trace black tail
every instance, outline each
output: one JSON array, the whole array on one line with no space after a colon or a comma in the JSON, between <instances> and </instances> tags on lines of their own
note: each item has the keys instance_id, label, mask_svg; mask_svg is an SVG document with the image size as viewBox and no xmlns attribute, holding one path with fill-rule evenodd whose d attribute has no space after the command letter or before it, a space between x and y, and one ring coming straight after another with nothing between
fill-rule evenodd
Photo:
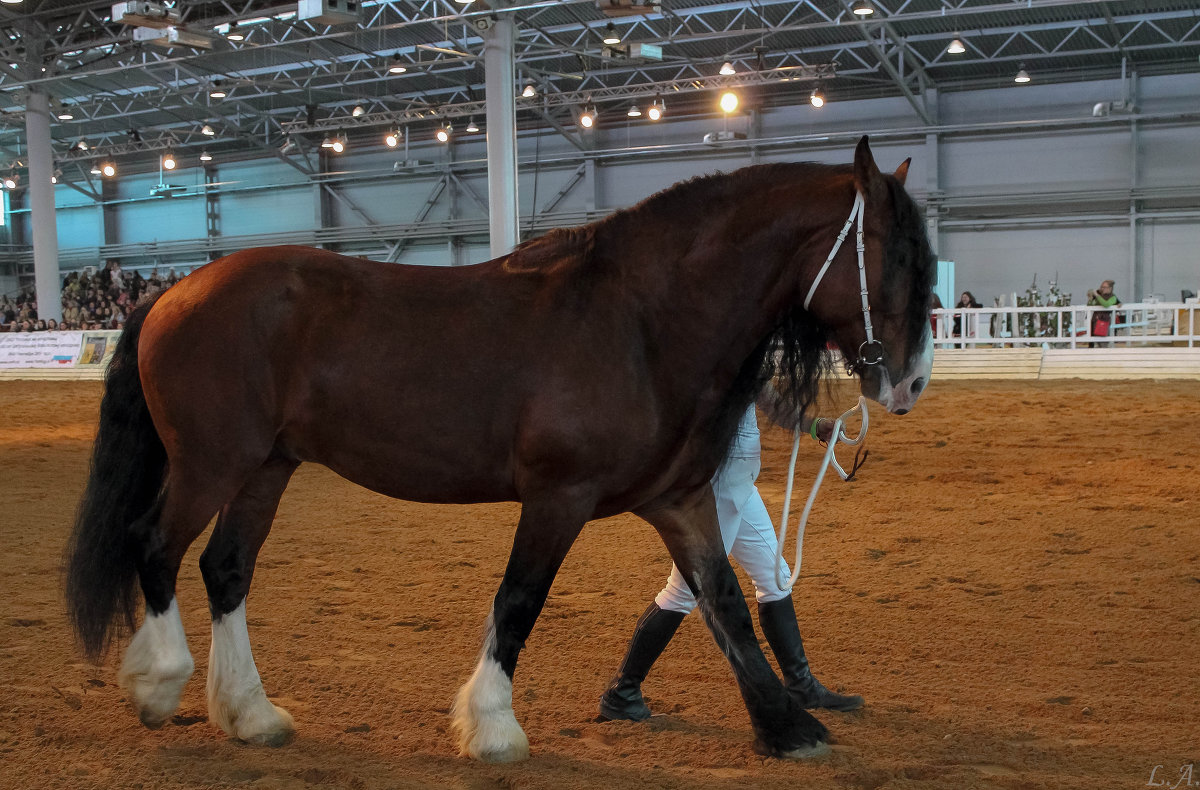
<instances>
[{"instance_id":1,"label":"black tail","mask_svg":"<svg viewBox=\"0 0 1200 790\"><path fill-rule=\"evenodd\" d=\"M138 599L138 557L143 550L130 527L157 506L166 471L166 454L147 408L138 370L138 343L143 322L154 301L135 310L128 319L106 375L99 424L87 484L76 514L73 533L67 546L65 590L68 615L87 658L97 660L123 628L133 630Z\"/></svg>"}]
</instances>

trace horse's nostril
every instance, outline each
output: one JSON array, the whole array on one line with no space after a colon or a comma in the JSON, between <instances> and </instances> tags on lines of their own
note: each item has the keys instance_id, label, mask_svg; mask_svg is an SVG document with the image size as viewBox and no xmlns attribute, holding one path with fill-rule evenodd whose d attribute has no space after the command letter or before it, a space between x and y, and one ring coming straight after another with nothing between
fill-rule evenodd
<instances>
[{"instance_id":1,"label":"horse's nostril","mask_svg":"<svg viewBox=\"0 0 1200 790\"><path fill-rule=\"evenodd\" d=\"M923 377L918 377L913 382L911 386L911 391L913 395L919 395L923 391L926 381Z\"/></svg>"},{"instance_id":2,"label":"horse's nostril","mask_svg":"<svg viewBox=\"0 0 1200 790\"><path fill-rule=\"evenodd\" d=\"M909 410L907 409L898 409L893 412L893 413L897 415L902 415L907 414Z\"/></svg>"}]
</instances>

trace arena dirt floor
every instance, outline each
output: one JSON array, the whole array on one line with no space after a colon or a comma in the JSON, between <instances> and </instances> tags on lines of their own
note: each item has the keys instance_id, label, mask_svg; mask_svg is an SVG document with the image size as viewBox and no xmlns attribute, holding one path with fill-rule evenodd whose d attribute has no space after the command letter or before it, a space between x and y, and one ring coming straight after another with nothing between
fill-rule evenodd
<instances>
[{"instance_id":1,"label":"arena dirt floor","mask_svg":"<svg viewBox=\"0 0 1200 790\"><path fill-rule=\"evenodd\" d=\"M316 466L301 467L284 499L249 597L250 634L267 692L297 718L298 737L278 750L241 745L207 723L204 697L209 621L197 560L203 537L185 562L178 595L197 670L175 719L158 732L142 729L116 683L116 657L97 667L79 659L66 626L59 584L60 555L87 466L101 389L99 382L0 382L0 788L586 788L1126 788L1200 785L1200 663L1199 394L1196 382L1044 383L936 382L912 414L900 418L874 411L870 458L856 482L827 481L810 524L797 596L809 656L825 683L866 696L867 708L856 714L820 714L838 741L829 757L795 764L753 754L749 721L727 665L698 617L689 618L645 685L656 717L645 723L598 723L595 708L638 616L665 578L669 562L654 532L630 515L590 524L568 557L516 671L515 710L532 743L533 758L517 765L480 765L457 756L447 717L448 703L471 670L517 517L517 505L431 506L395 501L365 491ZM790 436L768 429L761 491L776 517L781 509ZM809 482L819 458L817 446L805 442L801 480Z\"/></svg>"}]
</instances>

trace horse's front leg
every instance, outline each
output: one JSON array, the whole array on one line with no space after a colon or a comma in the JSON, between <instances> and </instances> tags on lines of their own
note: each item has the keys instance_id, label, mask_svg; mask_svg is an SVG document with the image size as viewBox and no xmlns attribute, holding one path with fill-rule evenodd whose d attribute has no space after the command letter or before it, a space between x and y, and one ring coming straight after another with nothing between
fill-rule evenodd
<instances>
[{"instance_id":1,"label":"horse's front leg","mask_svg":"<svg viewBox=\"0 0 1200 790\"><path fill-rule=\"evenodd\" d=\"M590 505L564 496L553 501L525 501L506 571L488 618L483 648L471 679L460 689L451 710L452 724L458 735L461 755L487 762L508 762L525 759L529 754L528 741L512 710L512 680L518 656L542 608L557 571L591 511Z\"/></svg>"},{"instance_id":2,"label":"horse's front leg","mask_svg":"<svg viewBox=\"0 0 1200 790\"><path fill-rule=\"evenodd\" d=\"M711 488L707 485L687 502L638 513L657 529L678 568L696 597L705 620L718 645L731 664L756 735L754 749L762 754L795 759L819 756L828 752L828 731L820 722L797 704L771 669L758 643L744 596L722 545Z\"/></svg>"}]
</instances>

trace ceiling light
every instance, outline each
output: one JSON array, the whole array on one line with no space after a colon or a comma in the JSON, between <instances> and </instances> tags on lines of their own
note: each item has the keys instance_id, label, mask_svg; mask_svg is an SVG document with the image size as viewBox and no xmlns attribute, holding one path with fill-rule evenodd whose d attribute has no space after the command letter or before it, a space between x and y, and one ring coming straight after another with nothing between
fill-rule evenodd
<instances>
[{"instance_id":1,"label":"ceiling light","mask_svg":"<svg viewBox=\"0 0 1200 790\"><path fill-rule=\"evenodd\" d=\"M813 89L812 93L810 95L810 104L814 107L819 108L824 106L825 100L823 93L819 87Z\"/></svg>"},{"instance_id":2,"label":"ceiling light","mask_svg":"<svg viewBox=\"0 0 1200 790\"><path fill-rule=\"evenodd\" d=\"M735 74L735 69L731 62L727 61L722 64L719 70L719 74L727 76Z\"/></svg>"},{"instance_id":3,"label":"ceiling light","mask_svg":"<svg viewBox=\"0 0 1200 790\"><path fill-rule=\"evenodd\" d=\"M162 167L167 170L172 170L176 168L177 162L173 154L169 152L162 157Z\"/></svg>"},{"instance_id":4,"label":"ceiling light","mask_svg":"<svg viewBox=\"0 0 1200 790\"><path fill-rule=\"evenodd\" d=\"M659 121L665 111L665 103L658 99L655 99L647 111L648 118L652 121Z\"/></svg>"},{"instance_id":5,"label":"ceiling light","mask_svg":"<svg viewBox=\"0 0 1200 790\"><path fill-rule=\"evenodd\" d=\"M1 3L12 5L20 4L24 0L0 0Z\"/></svg>"},{"instance_id":6,"label":"ceiling light","mask_svg":"<svg viewBox=\"0 0 1200 790\"><path fill-rule=\"evenodd\" d=\"M70 109L64 104L59 106L56 116L58 120L65 121L73 120L74 116Z\"/></svg>"},{"instance_id":7,"label":"ceiling light","mask_svg":"<svg viewBox=\"0 0 1200 790\"><path fill-rule=\"evenodd\" d=\"M452 132L452 126L448 122L446 125L438 129L435 136L439 142L446 143L450 140Z\"/></svg>"},{"instance_id":8,"label":"ceiling light","mask_svg":"<svg viewBox=\"0 0 1200 790\"><path fill-rule=\"evenodd\" d=\"M596 119L596 111L594 106L589 105L584 106L579 116L579 125L584 128L589 129L593 127Z\"/></svg>"},{"instance_id":9,"label":"ceiling light","mask_svg":"<svg viewBox=\"0 0 1200 790\"><path fill-rule=\"evenodd\" d=\"M721 95L719 102L721 109L727 114L732 113L737 109L739 102L737 94L731 91L727 91Z\"/></svg>"},{"instance_id":10,"label":"ceiling light","mask_svg":"<svg viewBox=\"0 0 1200 790\"><path fill-rule=\"evenodd\" d=\"M852 7L853 14L860 16L871 16L874 12L874 8L868 0L857 0Z\"/></svg>"},{"instance_id":11,"label":"ceiling light","mask_svg":"<svg viewBox=\"0 0 1200 790\"><path fill-rule=\"evenodd\" d=\"M469 133L475 133L479 131L479 128L473 119L470 119L465 131Z\"/></svg>"},{"instance_id":12,"label":"ceiling light","mask_svg":"<svg viewBox=\"0 0 1200 790\"><path fill-rule=\"evenodd\" d=\"M639 107L635 104L630 106L627 112L627 116L633 118L641 117L642 113Z\"/></svg>"},{"instance_id":13,"label":"ceiling light","mask_svg":"<svg viewBox=\"0 0 1200 790\"><path fill-rule=\"evenodd\" d=\"M326 136L321 143L321 147L327 149L333 147L334 143L334 139L330 136Z\"/></svg>"},{"instance_id":14,"label":"ceiling light","mask_svg":"<svg viewBox=\"0 0 1200 790\"><path fill-rule=\"evenodd\" d=\"M402 139L402 133L398 130L392 130L387 132L384 138L385 144L390 148L394 148L398 146Z\"/></svg>"},{"instance_id":15,"label":"ceiling light","mask_svg":"<svg viewBox=\"0 0 1200 790\"><path fill-rule=\"evenodd\" d=\"M58 182L59 175L60 171L56 171L53 175L52 173L51 182L53 184L57 184Z\"/></svg>"},{"instance_id":16,"label":"ceiling light","mask_svg":"<svg viewBox=\"0 0 1200 790\"><path fill-rule=\"evenodd\" d=\"M470 4L473 0L455 0L455 2L462 5L466 5Z\"/></svg>"},{"instance_id":17,"label":"ceiling light","mask_svg":"<svg viewBox=\"0 0 1200 790\"><path fill-rule=\"evenodd\" d=\"M343 153L347 147L348 143L345 136L342 135L334 138L330 147L334 153Z\"/></svg>"},{"instance_id":18,"label":"ceiling light","mask_svg":"<svg viewBox=\"0 0 1200 790\"><path fill-rule=\"evenodd\" d=\"M11 190L17 188L17 179L15 175L11 175L4 178L3 183L4 187Z\"/></svg>"},{"instance_id":19,"label":"ceiling light","mask_svg":"<svg viewBox=\"0 0 1200 790\"><path fill-rule=\"evenodd\" d=\"M245 40L245 34L239 29L236 21L229 23L229 28L226 34L226 40L238 42Z\"/></svg>"},{"instance_id":20,"label":"ceiling light","mask_svg":"<svg viewBox=\"0 0 1200 790\"><path fill-rule=\"evenodd\" d=\"M200 131L203 135L208 136L214 136L216 133L212 126L206 123L202 127Z\"/></svg>"},{"instance_id":21,"label":"ceiling light","mask_svg":"<svg viewBox=\"0 0 1200 790\"><path fill-rule=\"evenodd\" d=\"M83 138L70 146L67 153L72 153L77 151L82 152L88 150L88 144Z\"/></svg>"},{"instance_id":22,"label":"ceiling light","mask_svg":"<svg viewBox=\"0 0 1200 790\"><path fill-rule=\"evenodd\" d=\"M1018 72L1014 78L1014 82L1021 84L1029 83L1031 80L1030 76L1022 63Z\"/></svg>"},{"instance_id":23,"label":"ceiling light","mask_svg":"<svg viewBox=\"0 0 1200 790\"><path fill-rule=\"evenodd\" d=\"M351 115L356 118L361 116L365 114L366 112L362 105L355 105L352 110Z\"/></svg>"},{"instance_id":24,"label":"ceiling light","mask_svg":"<svg viewBox=\"0 0 1200 790\"><path fill-rule=\"evenodd\" d=\"M115 165L111 163L106 163L102 165L101 170L102 174L106 177L112 177L115 175L116 171Z\"/></svg>"},{"instance_id":25,"label":"ceiling light","mask_svg":"<svg viewBox=\"0 0 1200 790\"><path fill-rule=\"evenodd\" d=\"M537 91L533 81L527 81L522 91L521 96L524 98L531 98L537 96Z\"/></svg>"},{"instance_id":26,"label":"ceiling light","mask_svg":"<svg viewBox=\"0 0 1200 790\"><path fill-rule=\"evenodd\" d=\"M203 149L199 157L201 162L208 162L213 160L212 155Z\"/></svg>"},{"instance_id":27,"label":"ceiling light","mask_svg":"<svg viewBox=\"0 0 1200 790\"><path fill-rule=\"evenodd\" d=\"M227 97L227 93L222 84L221 81L215 81L209 93L210 98L219 99Z\"/></svg>"},{"instance_id":28,"label":"ceiling light","mask_svg":"<svg viewBox=\"0 0 1200 790\"><path fill-rule=\"evenodd\" d=\"M960 38L954 38L947 48L947 53L952 54L963 54L966 50L965 46Z\"/></svg>"},{"instance_id":29,"label":"ceiling light","mask_svg":"<svg viewBox=\"0 0 1200 790\"><path fill-rule=\"evenodd\" d=\"M388 72L392 74L399 74L404 73L408 70L401 60L398 52L393 57L388 68Z\"/></svg>"},{"instance_id":30,"label":"ceiling light","mask_svg":"<svg viewBox=\"0 0 1200 790\"><path fill-rule=\"evenodd\" d=\"M621 36L616 32L614 24L610 21L605 27L602 40L605 45L613 46L621 43Z\"/></svg>"},{"instance_id":31,"label":"ceiling light","mask_svg":"<svg viewBox=\"0 0 1200 790\"><path fill-rule=\"evenodd\" d=\"M101 175L102 171L98 163L93 163L93 164L89 172L93 175Z\"/></svg>"}]
</instances>

